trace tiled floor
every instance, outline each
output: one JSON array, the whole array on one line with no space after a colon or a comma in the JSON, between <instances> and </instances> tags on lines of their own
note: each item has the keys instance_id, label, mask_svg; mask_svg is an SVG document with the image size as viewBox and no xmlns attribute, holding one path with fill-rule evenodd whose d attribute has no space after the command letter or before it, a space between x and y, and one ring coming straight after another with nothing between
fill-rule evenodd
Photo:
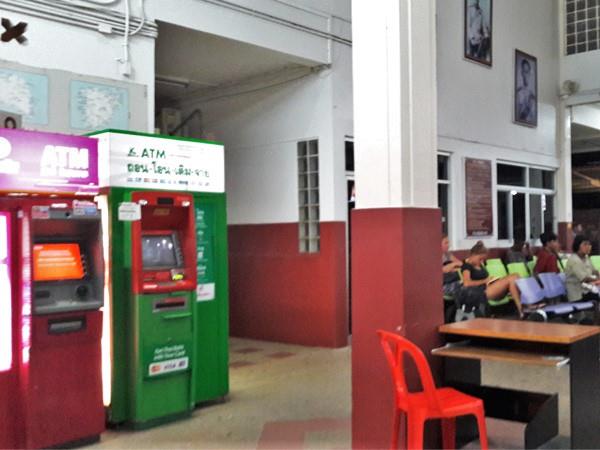
<instances>
[{"instance_id":1,"label":"tiled floor","mask_svg":"<svg viewBox=\"0 0 600 450\"><path fill-rule=\"evenodd\" d=\"M104 434L101 442L91 448L130 449L154 448L169 449L295 449L344 449L350 447L350 422L351 400L350 371L350 348L336 350L304 347L238 339L233 338L231 342L230 361L230 376L231 392L227 402L197 409L190 419L144 431L109 431Z\"/></svg>"},{"instance_id":2,"label":"tiled floor","mask_svg":"<svg viewBox=\"0 0 600 450\"><path fill-rule=\"evenodd\" d=\"M144 431L109 431L104 434L101 442L91 448L108 449L255 449L261 450L342 449L350 448L351 438L350 421L351 409L350 348L332 349L311 348L231 338L230 365L231 392L227 402L197 409L189 419ZM524 425L500 420L487 419L490 449L522 449ZM560 438L547 444L543 448L566 448L568 442ZM479 449L479 441L467 444L466 449Z\"/></svg>"}]
</instances>

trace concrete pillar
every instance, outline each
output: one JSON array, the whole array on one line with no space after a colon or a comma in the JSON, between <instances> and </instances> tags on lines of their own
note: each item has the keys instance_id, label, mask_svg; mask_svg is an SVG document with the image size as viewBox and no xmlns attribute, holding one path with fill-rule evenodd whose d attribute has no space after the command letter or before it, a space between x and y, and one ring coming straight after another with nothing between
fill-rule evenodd
<instances>
[{"instance_id":1,"label":"concrete pillar","mask_svg":"<svg viewBox=\"0 0 600 450\"><path fill-rule=\"evenodd\" d=\"M381 0L377 2L353 0L353 39L356 203L352 221L352 270L353 346L352 365L353 387L353 448L387 448L391 442L393 391L390 374L376 335L379 328L400 333L419 345L426 354L438 343L437 326L443 322L443 306L441 288L441 215L437 205L436 160L437 156L435 0Z\"/></svg>"},{"instance_id":2,"label":"concrete pillar","mask_svg":"<svg viewBox=\"0 0 600 450\"><path fill-rule=\"evenodd\" d=\"M573 238L572 227L573 216L572 197L571 148L571 107L567 106L565 102L561 101L558 109L557 132L557 151L560 161L560 166L556 175L556 189L557 193L556 206L557 208L556 213L558 225L558 231L559 241L563 250L570 252Z\"/></svg>"}]
</instances>

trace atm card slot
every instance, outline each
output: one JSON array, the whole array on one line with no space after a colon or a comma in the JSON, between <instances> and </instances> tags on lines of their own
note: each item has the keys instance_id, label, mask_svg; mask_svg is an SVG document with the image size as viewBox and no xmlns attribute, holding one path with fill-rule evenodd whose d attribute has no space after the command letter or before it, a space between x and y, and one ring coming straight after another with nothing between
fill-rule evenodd
<instances>
[{"instance_id":1,"label":"atm card slot","mask_svg":"<svg viewBox=\"0 0 600 450\"><path fill-rule=\"evenodd\" d=\"M171 197L158 197L157 202L158 205L174 205L174 199Z\"/></svg>"},{"instance_id":2,"label":"atm card slot","mask_svg":"<svg viewBox=\"0 0 600 450\"><path fill-rule=\"evenodd\" d=\"M46 299L50 298L51 294L52 293L48 290L36 290L34 294L36 300L37 299Z\"/></svg>"},{"instance_id":3,"label":"atm card slot","mask_svg":"<svg viewBox=\"0 0 600 450\"><path fill-rule=\"evenodd\" d=\"M70 333L77 332L85 329L86 325L85 316L80 318L73 318L56 320L52 320L48 321L48 333L54 335Z\"/></svg>"},{"instance_id":4,"label":"atm card slot","mask_svg":"<svg viewBox=\"0 0 600 450\"><path fill-rule=\"evenodd\" d=\"M154 302L154 312L161 312L179 310L184 310L187 306L187 299L184 298L180 299L170 299L162 300Z\"/></svg>"}]
</instances>

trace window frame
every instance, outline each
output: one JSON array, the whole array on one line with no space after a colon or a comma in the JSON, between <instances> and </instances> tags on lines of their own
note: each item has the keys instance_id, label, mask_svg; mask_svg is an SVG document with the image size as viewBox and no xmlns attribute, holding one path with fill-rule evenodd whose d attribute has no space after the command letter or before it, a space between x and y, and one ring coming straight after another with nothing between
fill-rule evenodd
<instances>
[{"instance_id":1,"label":"window frame","mask_svg":"<svg viewBox=\"0 0 600 450\"><path fill-rule=\"evenodd\" d=\"M321 216L320 201L320 173L319 138L311 138L297 141L296 149L297 165L298 233L298 249L301 254L316 254L320 253L320 220ZM316 170L311 170L311 159L316 159ZM311 143L316 145L316 152L312 153ZM301 147L304 146L304 155L301 155ZM316 186L310 181L316 178ZM300 201L303 196L306 198L305 202ZM316 201L312 200L316 197Z\"/></svg>"},{"instance_id":2,"label":"window frame","mask_svg":"<svg viewBox=\"0 0 600 450\"><path fill-rule=\"evenodd\" d=\"M555 213L556 209L556 175L557 169L535 165L531 165L501 160L497 160L495 174L495 195L496 239L499 244L509 245L514 242L514 238L513 231L514 227L513 220L513 197L512 192L525 194L525 235L526 241L534 245L540 245L539 237L535 237L531 238L531 211L530 196L535 195L546 196L546 203L548 196L552 196L552 208ZM525 186L504 185L497 182L498 165L507 165L520 167L525 170ZM548 171L553 173L553 189L530 187L530 169L538 169L544 171ZM508 221L507 232L508 230L508 238L500 238L499 232L500 226L499 206L497 198L500 192L505 192L508 196L506 217ZM544 202L541 202L541 214L542 232L545 231L544 212L543 208ZM552 217L552 231L556 231L556 218Z\"/></svg>"},{"instance_id":3,"label":"window frame","mask_svg":"<svg viewBox=\"0 0 600 450\"><path fill-rule=\"evenodd\" d=\"M439 179L436 169L436 177L438 190L440 185L444 185L447 186L447 190L446 194L447 200L447 209L448 213L446 218L447 222L446 226L448 237L452 236L452 230L453 230L451 218L452 206L452 154L448 152L444 151L438 150L436 158L437 163L437 157L441 156L447 158L447 179ZM441 209L440 203L438 198L437 206ZM442 225L443 228L443 222Z\"/></svg>"}]
</instances>

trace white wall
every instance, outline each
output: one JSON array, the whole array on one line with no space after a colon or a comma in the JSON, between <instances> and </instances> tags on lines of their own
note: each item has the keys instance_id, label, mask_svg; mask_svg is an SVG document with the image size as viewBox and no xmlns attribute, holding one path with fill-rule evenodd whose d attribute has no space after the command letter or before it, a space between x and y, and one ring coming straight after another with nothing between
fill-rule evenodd
<instances>
[{"instance_id":1,"label":"white wall","mask_svg":"<svg viewBox=\"0 0 600 450\"><path fill-rule=\"evenodd\" d=\"M63 70L79 74L146 85L148 90L147 107L147 121L149 130L153 130L154 116L154 39L140 36L131 39L131 59L134 71L132 77L127 78L120 75L116 59L122 55L122 38L110 37L95 31L21 14L7 12L2 15L8 17L14 22L24 21L28 23L27 33L28 45L20 45L15 41L8 43L0 43L0 59L38 68Z\"/></svg>"},{"instance_id":2,"label":"white wall","mask_svg":"<svg viewBox=\"0 0 600 450\"><path fill-rule=\"evenodd\" d=\"M329 38L319 33L332 33L350 39L349 25L342 20L333 18L330 14L348 15L349 6L342 9L341 5L349 5L349 0L330 0L321 6L325 11L314 7L319 6L320 2L305 0L237 0L226 4L216 0L178 0L178 8L173 8L170 2L162 0L146 0L146 12L154 19L244 42L293 56L299 62L318 64L325 64L331 62L331 50ZM235 5L241 6L236 10Z\"/></svg>"},{"instance_id":3,"label":"white wall","mask_svg":"<svg viewBox=\"0 0 600 450\"><path fill-rule=\"evenodd\" d=\"M469 157L528 164L546 168L557 168L559 164L556 142L559 75L559 52L557 3L546 0L509 0L495 1L493 7L493 66L489 68L463 59L463 0L437 0L438 46L438 119L439 149L451 153L452 159L451 234L456 248L469 248L473 242L466 239L464 181L464 158ZM514 79L514 54L516 48L537 57L538 63L538 126L534 129L513 123ZM486 242L491 246L499 245L494 238Z\"/></svg>"},{"instance_id":4,"label":"white wall","mask_svg":"<svg viewBox=\"0 0 600 450\"><path fill-rule=\"evenodd\" d=\"M268 20L251 14L246 10L237 10L225 7L217 0L178 0L177 7L164 0L145 0L146 16L152 20L161 20L276 50L290 55L291 60L311 64L329 63L332 59L330 40L324 35L318 33L332 33L350 39L349 23L345 21L349 16L349 0L330 0L323 2L312 0L234 0L240 6L274 16L275 20ZM129 78L121 76L116 59L122 56L122 38L114 34L108 36L95 31L31 16L21 13L8 12L4 14L14 22L24 21L29 24L27 32L28 46L18 45L15 41L1 45L0 59L43 69L60 69L78 74L140 84L147 86L147 116L148 130L154 130L154 38L139 36L132 37L130 51L133 73ZM110 8L124 13L124 1L116 1ZM140 13L138 2L131 2L132 15L139 17Z\"/></svg>"},{"instance_id":5,"label":"white wall","mask_svg":"<svg viewBox=\"0 0 600 450\"><path fill-rule=\"evenodd\" d=\"M298 222L297 141L318 138L319 142L321 221L345 220L346 214L344 152L344 136L352 134L351 71L351 48L335 44L334 49L334 64L332 69L272 88L262 89L256 92L190 105L188 109L201 108L203 115L204 135L224 142L226 151L226 188L228 195L228 223L233 224Z\"/></svg>"},{"instance_id":6,"label":"white wall","mask_svg":"<svg viewBox=\"0 0 600 450\"><path fill-rule=\"evenodd\" d=\"M600 105L581 105L573 108L572 117L572 122L591 128L594 128L600 130Z\"/></svg>"},{"instance_id":7,"label":"white wall","mask_svg":"<svg viewBox=\"0 0 600 450\"><path fill-rule=\"evenodd\" d=\"M562 56L561 60L562 68L561 75L563 80L572 80L578 82L580 86L580 95L584 95L590 93L596 93L600 92L600 50L566 56ZM598 95L596 95L596 100L598 100Z\"/></svg>"}]
</instances>

